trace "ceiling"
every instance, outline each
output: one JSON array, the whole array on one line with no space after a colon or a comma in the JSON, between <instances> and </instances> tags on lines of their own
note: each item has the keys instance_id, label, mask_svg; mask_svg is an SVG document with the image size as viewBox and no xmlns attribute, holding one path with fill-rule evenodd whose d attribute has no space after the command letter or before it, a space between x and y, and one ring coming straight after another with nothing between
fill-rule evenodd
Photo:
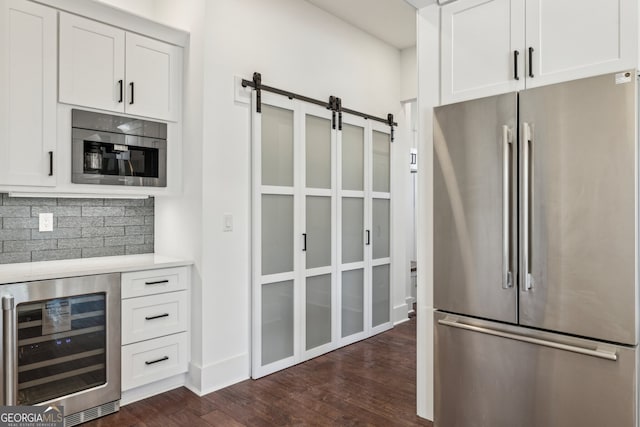
<instances>
[{"instance_id":1,"label":"ceiling","mask_svg":"<svg viewBox=\"0 0 640 427\"><path fill-rule=\"evenodd\" d=\"M335 16L399 49L416 46L416 9L404 0L306 0L318 7Z\"/></svg>"}]
</instances>

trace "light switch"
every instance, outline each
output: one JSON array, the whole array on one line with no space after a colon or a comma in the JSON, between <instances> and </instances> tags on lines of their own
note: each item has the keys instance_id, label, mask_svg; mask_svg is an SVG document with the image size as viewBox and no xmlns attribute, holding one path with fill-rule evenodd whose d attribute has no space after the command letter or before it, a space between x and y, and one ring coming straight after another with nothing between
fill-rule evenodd
<instances>
[{"instance_id":1,"label":"light switch","mask_svg":"<svg viewBox=\"0 0 640 427\"><path fill-rule=\"evenodd\" d=\"M42 232L49 232L53 231L53 213L40 213L39 216L39 231Z\"/></svg>"},{"instance_id":2,"label":"light switch","mask_svg":"<svg viewBox=\"0 0 640 427\"><path fill-rule=\"evenodd\" d=\"M223 231L225 232L229 232L233 231L233 218L232 214L228 213L223 215Z\"/></svg>"}]
</instances>

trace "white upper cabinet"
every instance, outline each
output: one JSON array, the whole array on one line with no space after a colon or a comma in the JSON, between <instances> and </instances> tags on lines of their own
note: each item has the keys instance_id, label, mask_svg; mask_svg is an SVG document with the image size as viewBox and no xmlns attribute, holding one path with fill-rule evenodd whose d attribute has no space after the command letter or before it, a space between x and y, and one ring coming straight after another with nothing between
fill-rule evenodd
<instances>
[{"instance_id":1,"label":"white upper cabinet","mask_svg":"<svg viewBox=\"0 0 640 427\"><path fill-rule=\"evenodd\" d=\"M60 86L59 101L65 103L171 121L179 121L181 106L182 61L182 48L135 34L88 19L60 12Z\"/></svg>"},{"instance_id":2,"label":"white upper cabinet","mask_svg":"<svg viewBox=\"0 0 640 427\"><path fill-rule=\"evenodd\" d=\"M534 87L632 68L636 68L636 50L638 37L636 28L637 14L637 0L526 0L526 31L527 61L532 60L527 65L527 87ZM529 57L529 48L533 49Z\"/></svg>"},{"instance_id":3,"label":"white upper cabinet","mask_svg":"<svg viewBox=\"0 0 640 427\"><path fill-rule=\"evenodd\" d=\"M125 31L90 20L73 15L60 13L60 102L88 106L99 109L124 112L124 102L123 98L125 71L124 63L125 55Z\"/></svg>"},{"instance_id":4,"label":"white upper cabinet","mask_svg":"<svg viewBox=\"0 0 640 427\"><path fill-rule=\"evenodd\" d=\"M524 82L522 62L524 39L524 0L458 0L441 8L442 23L441 36L441 95L443 104L517 90L521 88ZM516 70L514 58L518 61Z\"/></svg>"},{"instance_id":5,"label":"white upper cabinet","mask_svg":"<svg viewBox=\"0 0 640 427\"><path fill-rule=\"evenodd\" d=\"M441 7L441 103L445 104L622 70L636 67L637 56L637 9L636 0L458 0Z\"/></svg>"},{"instance_id":6,"label":"white upper cabinet","mask_svg":"<svg viewBox=\"0 0 640 427\"><path fill-rule=\"evenodd\" d=\"M0 185L33 186L56 186L56 172L54 168L54 157L56 153L56 103L57 15L56 10L23 0L0 0L0 94L0 177Z\"/></svg>"},{"instance_id":7,"label":"white upper cabinet","mask_svg":"<svg viewBox=\"0 0 640 427\"><path fill-rule=\"evenodd\" d=\"M126 110L131 114L162 118L167 120L178 121L181 102L182 60L182 48L164 43L132 33L126 33L126 66L127 88L128 92Z\"/></svg>"}]
</instances>

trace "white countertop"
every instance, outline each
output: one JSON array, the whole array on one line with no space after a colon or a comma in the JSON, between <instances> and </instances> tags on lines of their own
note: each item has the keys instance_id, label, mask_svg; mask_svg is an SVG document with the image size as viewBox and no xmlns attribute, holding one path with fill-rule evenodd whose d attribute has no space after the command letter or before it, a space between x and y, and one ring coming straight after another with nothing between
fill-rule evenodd
<instances>
[{"instance_id":1,"label":"white countertop","mask_svg":"<svg viewBox=\"0 0 640 427\"><path fill-rule=\"evenodd\" d=\"M139 255L131 255L89 258L25 263L7 264L0 265L0 284L53 279L58 278L120 272L138 271L192 265L192 261L175 258L154 254L141 254Z\"/></svg>"}]
</instances>

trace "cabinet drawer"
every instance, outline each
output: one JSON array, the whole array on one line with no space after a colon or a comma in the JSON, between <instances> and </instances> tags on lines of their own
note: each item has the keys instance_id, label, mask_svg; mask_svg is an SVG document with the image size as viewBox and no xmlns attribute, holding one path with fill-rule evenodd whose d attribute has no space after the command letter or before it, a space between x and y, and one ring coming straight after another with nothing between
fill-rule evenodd
<instances>
[{"instance_id":1,"label":"cabinet drawer","mask_svg":"<svg viewBox=\"0 0 640 427\"><path fill-rule=\"evenodd\" d=\"M187 290L169 293L129 299L122 301L122 345L150 339L187 330L188 321L187 304Z\"/></svg>"},{"instance_id":2,"label":"cabinet drawer","mask_svg":"<svg viewBox=\"0 0 640 427\"><path fill-rule=\"evenodd\" d=\"M189 271L190 267L179 267L173 268L124 273L122 275L122 299L150 295L187 289L189 281Z\"/></svg>"},{"instance_id":3,"label":"cabinet drawer","mask_svg":"<svg viewBox=\"0 0 640 427\"><path fill-rule=\"evenodd\" d=\"M127 390L182 373L186 372L188 368L188 347L187 332L183 332L143 342L122 346L122 391Z\"/></svg>"}]
</instances>

